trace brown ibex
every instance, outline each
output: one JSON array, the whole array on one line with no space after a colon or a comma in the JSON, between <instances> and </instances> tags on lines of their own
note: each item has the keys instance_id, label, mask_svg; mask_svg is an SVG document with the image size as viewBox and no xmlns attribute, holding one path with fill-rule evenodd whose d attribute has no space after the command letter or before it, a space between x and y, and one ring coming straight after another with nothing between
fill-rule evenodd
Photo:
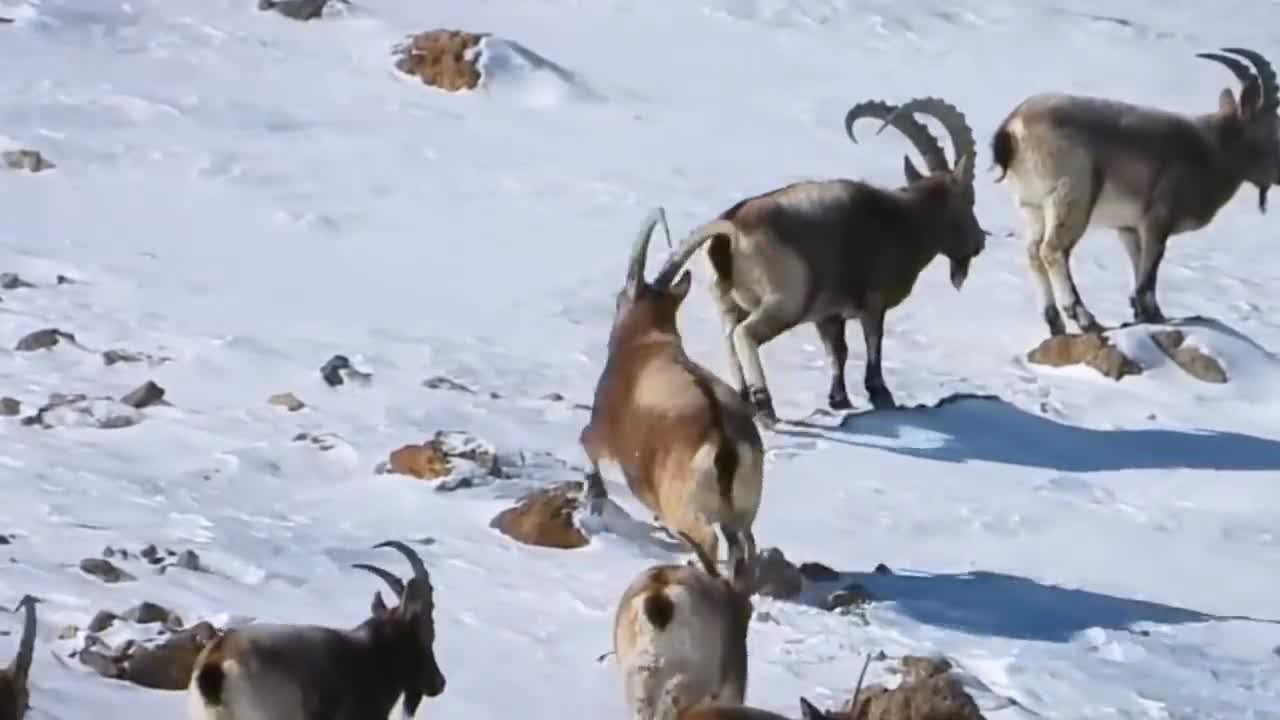
<instances>
[{"instance_id":1,"label":"brown ibex","mask_svg":"<svg viewBox=\"0 0 1280 720\"><path fill-rule=\"evenodd\" d=\"M229 630L208 644L197 658L188 690L192 720L366 720L386 718L401 695L405 712L412 717L424 696L433 698L444 692L446 680L435 658L434 599L429 574L421 558L402 541L386 541L374 546L394 548L407 558L414 572L407 582L386 570L367 564L353 565L379 576L397 597L398 604L389 608L378 591L374 593L370 617L351 630L315 625L253 624Z\"/></svg>"},{"instance_id":2,"label":"brown ibex","mask_svg":"<svg viewBox=\"0 0 1280 720\"><path fill-rule=\"evenodd\" d=\"M1129 258L1133 281L1130 304L1135 322L1154 323L1166 320L1156 300L1157 275L1169 237L1206 227L1246 180L1257 187L1260 211L1265 213L1268 188L1280 182L1280 125L1276 75L1269 62L1258 53L1244 48L1228 48L1222 51L1248 59L1256 69L1256 76L1241 59L1217 53L1200 53L1196 56L1225 65L1241 82L1239 99L1227 88L1221 89L1217 111L1198 115L1185 115L1110 99L1054 93L1036 94L1019 104L995 130L991 143L993 157L1024 220L1028 262L1043 299L1042 315L1051 335L1065 334L1064 314L1086 333L1104 329L1082 301L1069 269L1070 255L1089 227L1116 229Z\"/></svg>"},{"instance_id":3,"label":"brown ibex","mask_svg":"<svg viewBox=\"0 0 1280 720\"><path fill-rule=\"evenodd\" d=\"M658 283L669 278L707 242L707 256L715 276L714 295L725 327L726 347L741 397L752 404L761 423L770 428L777 419L759 356L759 348L784 332L808 321L814 324L828 354L832 372L827 404L831 409L851 408L844 372L848 351L844 329L847 319L859 318L866 347L864 387L875 408L895 406L880 369L885 314L908 298L922 270L940 253L950 260L950 280L958 291L967 277L971 261L984 250L986 234L974 214L973 168L975 145L972 133L959 109L939 98L917 98L897 107L875 100L859 103L848 111L845 122L851 140L856 119L877 117L903 133L923 156L928 173L923 173L904 157L905 186L889 188L847 178L799 182L739 201L710 222L693 230L657 276ZM949 131L957 158L951 168L938 143L911 113L932 114Z\"/></svg>"},{"instance_id":4,"label":"brown ibex","mask_svg":"<svg viewBox=\"0 0 1280 720\"><path fill-rule=\"evenodd\" d=\"M733 576L740 579L750 569L756 548L752 528L762 496L763 444L749 409L730 386L685 355L676 317L692 283L687 271L673 283L674 274L651 285L644 276L647 249L653 229L665 216L662 208L651 211L633 245L625 283L618 294L605 365L596 386L590 418L579 439L591 463L587 494L592 512L598 512L606 495L601 469L618 468L630 491L670 531L688 534L709 557L718 558L717 525L724 534Z\"/></svg>"}]
</instances>

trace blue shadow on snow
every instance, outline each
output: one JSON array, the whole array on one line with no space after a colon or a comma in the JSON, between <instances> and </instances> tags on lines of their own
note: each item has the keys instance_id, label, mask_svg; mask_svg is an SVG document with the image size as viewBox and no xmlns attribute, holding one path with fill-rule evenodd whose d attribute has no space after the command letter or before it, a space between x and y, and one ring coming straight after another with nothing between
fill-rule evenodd
<instances>
[{"instance_id":1,"label":"blue shadow on snow","mask_svg":"<svg viewBox=\"0 0 1280 720\"><path fill-rule=\"evenodd\" d=\"M1078 473L1141 469L1280 470L1280 441L1232 432L1137 429L1099 430L1065 424L1021 409L995 396L954 394L933 405L861 412L846 415L837 428L801 422L798 430L778 426L777 434L814 437L920 458L945 462L984 461ZM899 439L918 430L938 435L927 447L893 446L859 440L859 436Z\"/></svg>"}]
</instances>

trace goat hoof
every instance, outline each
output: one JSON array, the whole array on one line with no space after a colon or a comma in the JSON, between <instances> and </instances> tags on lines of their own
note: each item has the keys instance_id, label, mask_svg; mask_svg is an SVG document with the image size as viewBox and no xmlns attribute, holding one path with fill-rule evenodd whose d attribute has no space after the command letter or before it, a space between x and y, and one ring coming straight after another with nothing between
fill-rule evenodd
<instances>
[{"instance_id":1,"label":"goat hoof","mask_svg":"<svg viewBox=\"0 0 1280 720\"><path fill-rule=\"evenodd\" d=\"M833 394L828 396L828 405L830 410L850 410L853 406L847 394Z\"/></svg>"},{"instance_id":2,"label":"goat hoof","mask_svg":"<svg viewBox=\"0 0 1280 720\"><path fill-rule=\"evenodd\" d=\"M874 409L880 410L897 408L896 402L892 395L887 389L879 388L869 392L869 399Z\"/></svg>"}]
</instances>

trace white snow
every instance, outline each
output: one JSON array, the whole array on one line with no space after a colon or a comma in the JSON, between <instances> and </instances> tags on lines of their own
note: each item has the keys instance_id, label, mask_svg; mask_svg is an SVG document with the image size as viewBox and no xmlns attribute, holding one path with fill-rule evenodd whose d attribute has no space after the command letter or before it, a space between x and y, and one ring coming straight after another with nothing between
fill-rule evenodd
<instances>
[{"instance_id":1,"label":"white snow","mask_svg":"<svg viewBox=\"0 0 1280 720\"><path fill-rule=\"evenodd\" d=\"M765 435L769 450L759 543L854 574L884 600L858 618L764 598L751 632L750 703L796 716L801 693L826 708L847 698L866 653L947 653L990 718L1280 718L1280 543L1280 282L1275 225L1244 189L1209 228L1173 240L1159 282L1164 311L1218 322L1186 324L1187 342L1223 359L1232 382L1201 384L1167 363L1118 384L1086 369L1048 370L1022 358L1045 335L1012 204L989 170L989 132L1021 96L1044 89L1076 90L1207 112L1233 78L1193 53L1239 44L1278 56L1277 3L1244 0L1058 4L1017 0L512 0L456 3L366 0L314 23L256 11L252 0L0 0L0 97L3 144L38 149L58 166L44 173L0 172L0 272L16 272L38 286L0 292L0 394L18 397L29 415L54 392L116 397L153 378L174 405L143 410L136 426L105 430L72 418L45 430L0 417L0 531L17 536L1 548L0 605L42 597L30 718L183 717L185 697L100 678L71 658L60 628L149 599L193 622L259 619L351 625L363 618L378 581L347 566L369 560L403 573L400 556L369 547L385 538L418 539L437 589L438 654L449 686L419 717L623 717L621 676L607 661L613 605L627 582L650 563L685 559L639 532L602 533L574 552L519 546L488 527L489 519L528 486L581 476L577 439L598 371L631 236L649 207L664 205L677 236L743 197L799 178L846 175L897 185L906 143L889 132L850 143L840 124L846 108L867 97L946 96L966 113L979 139L978 206L992 239L958 294L939 260L889 319L884 372L901 405L931 404L957 391L994 397L852 418L842 430L830 416ZM373 469L391 450L440 430L463 430L529 462L521 479L446 492ZM483 91L448 95L397 76L389 52L406 34L441 26L489 33ZM781 415L797 419L824 405L829 371L815 333L805 326L766 346L763 358ZM1106 324L1128 320L1128 262L1113 236L1091 232L1072 261L1082 295ZM153 572L137 561L119 561L138 581L107 585L75 568L105 548L148 545L196 550L212 572ZM720 372L728 365L700 263L680 322L691 355ZM26 354L7 350L24 334L48 326L73 332L82 345ZM336 352L373 375L370 383L327 388L317 368ZM850 391L863 407L861 332L850 323ZM117 347L173 360L105 366L98 352ZM267 396L289 390L309 405L295 414L266 404ZM649 519L622 486L612 497L639 524ZM435 374L469 385L476 394L422 387ZM866 681L895 684L890 662L874 662ZM0 660L13 654L17 634L0 635ZM0 613L0 630L18 630L21 617ZM655 239L651 271L666 248ZM898 574L869 576L879 562Z\"/></svg>"}]
</instances>

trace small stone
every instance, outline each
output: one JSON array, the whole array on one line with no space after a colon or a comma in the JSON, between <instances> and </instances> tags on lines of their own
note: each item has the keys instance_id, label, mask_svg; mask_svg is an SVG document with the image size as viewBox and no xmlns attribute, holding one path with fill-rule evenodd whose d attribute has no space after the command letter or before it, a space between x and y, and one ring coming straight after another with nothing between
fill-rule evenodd
<instances>
[{"instance_id":1,"label":"small stone","mask_svg":"<svg viewBox=\"0 0 1280 720\"><path fill-rule=\"evenodd\" d=\"M543 400L554 402L563 402L566 398L562 393L553 391L542 396Z\"/></svg>"},{"instance_id":2,"label":"small stone","mask_svg":"<svg viewBox=\"0 0 1280 720\"><path fill-rule=\"evenodd\" d=\"M163 622L172 614L170 610L156 603L145 601L126 610L122 615L123 619L140 624L146 624Z\"/></svg>"},{"instance_id":3,"label":"small stone","mask_svg":"<svg viewBox=\"0 0 1280 720\"><path fill-rule=\"evenodd\" d=\"M837 571L824 564L816 562L805 562L800 564L799 571L804 578L816 582L831 582L839 579L840 575Z\"/></svg>"},{"instance_id":4,"label":"small stone","mask_svg":"<svg viewBox=\"0 0 1280 720\"><path fill-rule=\"evenodd\" d=\"M1229 380L1224 368L1218 360L1202 352L1199 348L1185 345L1185 334L1178 330L1165 330L1152 333L1152 338L1165 354L1177 365L1193 377L1202 381L1217 384L1225 383Z\"/></svg>"},{"instance_id":5,"label":"small stone","mask_svg":"<svg viewBox=\"0 0 1280 720\"><path fill-rule=\"evenodd\" d=\"M40 152L29 149L12 150L0 151L0 165L9 169L26 171L36 173L57 167L53 163L44 157Z\"/></svg>"},{"instance_id":6,"label":"small stone","mask_svg":"<svg viewBox=\"0 0 1280 720\"><path fill-rule=\"evenodd\" d=\"M147 359L146 355L142 353L123 349L108 349L101 354L105 365L110 366L120 363L134 363L141 362Z\"/></svg>"},{"instance_id":7,"label":"small stone","mask_svg":"<svg viewBox=\"0 0 1280 720\"><path fill-rule=\"evenodd\" d=\"M178 567L192 571L201 571L201 565L199 557L193 550L186 550L178 554L174 564Z\"/></svg>"},{"instance_id":8,"label":"small stone","mask_svg":"<svg viewBox=\"0 0 1280 720\"><path fill-rule=\"evenodd\" d=\"M55 282L56 285L72 284L76 284L78 282L70 277L60 273L56 275Z\"/></svg>"},{"instance_id":9,"label":"small stone","mask_svg":"<svg viewBox=\"0 0 1280 720\"><path fill-rule=\"evenodd\" d=\"M212 639L219 633L209 622L202 621L188 629L177 632L164 642L154 647L140 647L123 663L122 678L134 684L152 689L181 691L187 689L197 656Z\"/></svg>"},{"instance_id":10,"label":"small stone","mask_svg":"<svg viewBox=\"0 0 1280 720\"><path fill-rule=\"evenodd\" d=\"M437 479L449 475L452 468L442 449L437 444L425 443L421 445L406 445L392 452L388 460L388 469L393 473L407 475L421 479Z\"/></svg>"},{"instance_id":11,"label":"small stone","mask_svg":"<svg viewBox=\"0 0 1280 720\"><path fill-rule=\"evenodd\" d=\"M15 351L28 352L52 348L63 340L73 343L77 342L74 334L62 331L56 328L45 328L28 334L19 340L14 347Z\"/></svg>"},{"instance_id":12,"label":"small stone","mask_svg":"<svg viewBox=\"0 0 1280 720\"><path fill-rule=\"evenodd\" d=\"M490 527L519 542L530 545L562 549L573 549L587 546L589 540L576 523L575 515L580 507L577 483L566 483L535 491L521 499L517 505L499 512L490 522Z\"/></svg>"},{"instance_id":13,"label":"small stone","mask_svg":"<svg viewBox=\"0 0 1280 720\"><path fill-rule=\"evenodd\" d=\"M87 649L79 651L78 658L81 663L89 667L103 677L115 679L121 678L123 674L123 669L116 659L100 651L92 649Z\"/></svg>"},{"instance_id":14,"label":"small stone","mask_svg":"<svg viewBox=\"0 0 1280 720\"><path fill-rule=\"evenodd\" d=\"M109 560L98 558L86 558L79 562L80 570L107 583L116 583L136 580L136 577L118 567Z\"/></svg>"},{"instance_id":15,"label":"small stone","mask_svg":"<svg viewBox=\"0 0 1280 720\"><path fill-rule=\"evenodd\" d=\"M160 556L160 550L155 544L147 544L139 553L144 560L153 561L161 559Z\"/></svg>"},{"instance_id":16,"label":"small stone","mask_svg":"<svg viewBox=\"0 0 1280 720\"><path fill-rule=\"evenodd\" d=\"M13 539L10 535L0 534L0 545L7 545L11 544Z\"/></svg>"},{"instance_id":17,"label":"small stone","mask_svg":"<svg viewBox=\"0 0 1280 720\"><path fill-rule=\"evenodd\" d=\"M13 290L36 287L34 284L27 281L15 273L9 272L4 272L0 274L0 289L9 290Z\"/></svg>"},{"instance_id":18,"label":"small stone","mask_svg":"<svg viewBox=\"0 0 1280 720\"><path fill-rule=\"evenodd\" d=\"M5 396L0 398L0 417L15 417L21 414L21 405L20 401L11 397Z\"/></svg>"},{"instance_id":19,"label":"small stone","mask_svg":"<svg viewBox=\"0 0 1280 720\"><path fill-rule=\"evenodd\" d=\"M429 389L435 389L455 391L467 393L474 393L474 390L465 385L444 376L435 376L423 381L423 386Z\"/></svg>"},{"instance_id":20,"label":"small stone","mask_svg":"<svg viewBox=\"0 0 1280 720\"><path fill-rule=\"evenodd\" d=\"M72 624L64 627L59 631L58 638L60 640L66 640L75 638L79 634L80 629L77 625Z\"/></svg>"},{"instance_id":21,"label":"small stone","mask_svg":"<svg viewBox=\"0 0 1280 720\"><path fill-rule=\"evenodd\" d=\"M1097 333L1052 335L1027 354L1028 361L1053 367L1083 364L1093 368L1105 376L1117 380L1130 375L1140 375L1143 369L1133 360L1126 356L1103 336Z\"/></svg>"},{"instance_id":22,"label":"small stone","mask_svg":"<svg viewBox=\"0 0 1280 720\"><path fill-rule=\"evenodd\" d=\"M162 402L166 391L153 381L149 380L120 398L121 403L138 409L142 409Z\"/></svg>"},{"instance_id":23,"label":"small stone","mask_svg":"<svg viewBox=\"0 0 1280 720\"><path fill-rule=\"evenodd\" d=\"M120 616L113 612L106 610L101 610L93 616L87 627L88 631L94 633L100 633L108 629L116 620L120 619Z\"/></svg>"},{"instance_id":24,"label":"small stone","mask_svg":"<svg viewBox=\"0 0 1280 720\"><path fill-rule=\"evenodd\" d=\"M269 404L283 408L290 412L296 412L306 407L305 403L292 393L287 392L272 395L268 399Z\"/></svg>"},{"instance_id":25,"label":"small stone","mask_svg":"<svg viewBox=\"0 0 1280 720\"><path fill-rule=\"evenodd\" d=\"M337 354L332 357L322 366L320 370L322 378L328 385L334 387L343 385L345 381L340 371L351 367L349 359L345 355Z\"/></svg>"},{"instance_id":26,"label":"small stone","mask_svg":"<svg viewBox=\"0 0 1280 720\"><path fill-rule=\"evenodd\" d=\"M877 575L894 575L893 571L886 565L883 563L878 563L873 570L873 573Z\"/></svg>"},{"instance_id":27,"label":"small stone","mask_svg":"<svg viewBox=\"0 0 1280 720\"><path fill-rule=\"evenodd\" d=\"M262 11L273 10L284 16L295 20L304 21L322 18L324 10L328 3L336 0L258 0L258 9ZM349 4L349 0L339 0L345 4Z\"/></svg>"}]
</instances>

